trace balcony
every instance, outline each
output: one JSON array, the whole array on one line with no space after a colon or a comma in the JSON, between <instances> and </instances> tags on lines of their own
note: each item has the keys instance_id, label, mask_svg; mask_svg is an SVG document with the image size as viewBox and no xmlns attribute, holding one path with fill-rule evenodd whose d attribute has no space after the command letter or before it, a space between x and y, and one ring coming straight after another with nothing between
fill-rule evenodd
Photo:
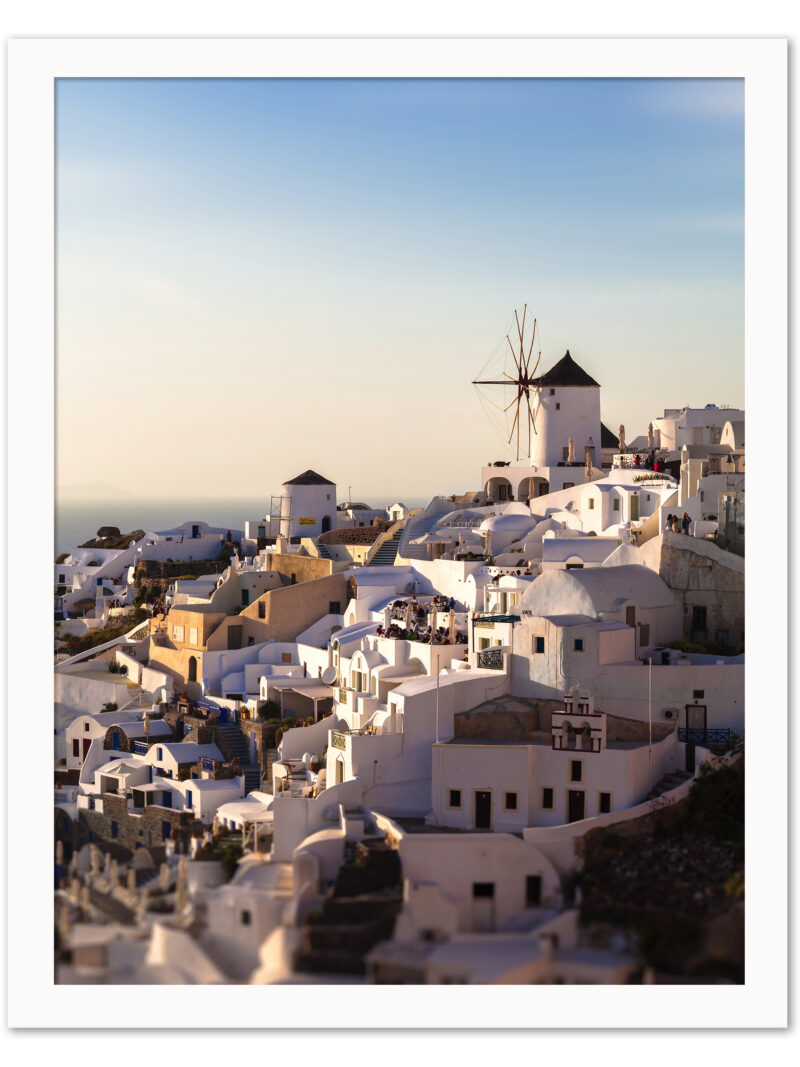
<instances>
[{"instance_id":1,"label":"balcony","mask_svg":"<svg viewBox=\"0 0 800 1067\"><path fill-rule=\"evenodd\" d=\"M499 671L503 671L503 653L501 649L497 648L491 648L477 652L477 662L478 668L483 669Z\"/></svg>"}]
</instances>

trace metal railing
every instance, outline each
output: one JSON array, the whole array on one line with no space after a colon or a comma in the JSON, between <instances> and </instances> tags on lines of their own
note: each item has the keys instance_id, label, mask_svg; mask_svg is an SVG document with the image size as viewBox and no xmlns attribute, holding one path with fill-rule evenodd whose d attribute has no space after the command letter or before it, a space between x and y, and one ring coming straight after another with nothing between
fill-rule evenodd
<instances>
[{"instance_id":1,"label":"metal railing","mask_svg":"<svg viewBox=\"0 0 800 1067\"><path fill-rule=\"evenodd\" d=\"M132 741L131 748L132 753L142 755L146 755L150 747L148 742L144 741Z\"/></svg>"},{"instance_id":2,"label":"metal railing","mask_svg":"<svg viewBox=\"0 0 800 1067\"><path fill-rule=\"evenodd\" d=\"M679 742L705 745L711 744L718 745L730 745L731 729L715 728L710 729L704 728L692 728L678 727L678 738Z\"/></svg>"},{"instance_id":3,"label":"metal railing","mask_svg":"<svg viewBox=\"0 0 800 1067\"><path fill-rule=\"evenodd\" d=\"M503 652L499 649L487 649L477 653L478 668L493 670L503 670Z\"/></svg>"}]
</instances>

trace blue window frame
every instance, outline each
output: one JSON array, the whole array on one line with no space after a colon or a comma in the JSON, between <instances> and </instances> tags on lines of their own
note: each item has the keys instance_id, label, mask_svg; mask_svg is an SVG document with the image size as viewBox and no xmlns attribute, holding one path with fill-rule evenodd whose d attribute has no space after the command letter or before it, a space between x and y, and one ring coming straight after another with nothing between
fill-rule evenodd
<instances>
[{"instance_id":1,"label":"blue window frame","mask_svg":"<svg viewBox=\"0 0 800 1067\"><path fill-rule=\"evenodd\" d=\"M111 826L111 834L113 839L118 839L118 824L116 821L112 821Z\"/></svg>"}]
</instances>

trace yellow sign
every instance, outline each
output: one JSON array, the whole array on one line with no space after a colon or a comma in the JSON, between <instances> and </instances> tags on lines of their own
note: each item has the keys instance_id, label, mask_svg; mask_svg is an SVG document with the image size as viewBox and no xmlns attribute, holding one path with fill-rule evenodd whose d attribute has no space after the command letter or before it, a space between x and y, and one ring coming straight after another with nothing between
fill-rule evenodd
<instances>
[{"instance_id":1,"label":"yellow sign","mask_svg":"<svg viewBox=\"0 0 800 1067\"><path fill-rule=\"evenodd\" d=\"M316 519L312 517L300 517L298 521L299 521L299 525L316 525Z\"/></svg>"}]
</instances>

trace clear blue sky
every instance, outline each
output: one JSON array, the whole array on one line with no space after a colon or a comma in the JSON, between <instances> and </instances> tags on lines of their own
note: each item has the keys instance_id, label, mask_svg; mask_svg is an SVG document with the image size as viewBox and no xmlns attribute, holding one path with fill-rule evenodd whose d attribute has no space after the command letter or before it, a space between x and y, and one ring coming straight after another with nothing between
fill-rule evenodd
<instances>
[{"instance_id":1,"label":"clear blue sky","mask_svg":"<svg viewBox=\"0 0 800 1067\"><path fill-rule=\"evenodd\" d=\"M741 81L532 80L61 80L57 85L58 484L110 483L142 496L266 496L288 478L311 466L367 500L478 488L480 465L504 452L470 385L525 301L538 320L545 370L567 350L602 384L603 419L614 431L624 421L629 440L666 406L744 403L744 93ZM137 478L131 483L130 448L136 442Z\"/></svg>"}]
</instances>

